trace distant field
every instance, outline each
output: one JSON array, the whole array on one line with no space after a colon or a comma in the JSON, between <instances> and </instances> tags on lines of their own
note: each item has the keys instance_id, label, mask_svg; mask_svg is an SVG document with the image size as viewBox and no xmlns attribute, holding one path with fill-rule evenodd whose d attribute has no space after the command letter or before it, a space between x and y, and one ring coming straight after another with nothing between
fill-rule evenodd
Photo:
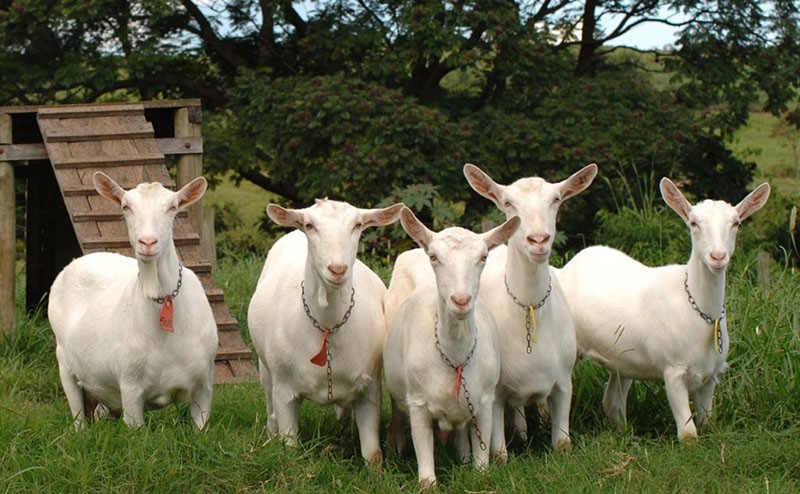
<instances>
[{"instance_id":1,"label":"distant field","mask_svg":"<svg viewBox=\"0 0 800 494\"><path fill-rule=\"evenodd\" d=\"M781 193L788 196L800 197L800 183L794 163L793 152L790 144L786 139L772 136L773 128L778 119L770 114L759 112L751 114L748 125L737 131L735 141L730 145L735 155L739 158L756 162L759 169L757 175L766 178Z\"/></svg>"},{"instance_id":2,"label":"distant field","mask_svg":"<svg viewBox=\"0 0 800 494\"><path fill-rule=\"evenodd\" d=\"M274 195L247 181L244 181L237 187L232 180L226 179L222 183L207 192L204 201L206 206L216 205L221 206L227 203L232 203L235 207L244 223L243 228L250 229L257 223L262 214L265 210L267 204L273 199Z\"/></svg>"}]
</instances>

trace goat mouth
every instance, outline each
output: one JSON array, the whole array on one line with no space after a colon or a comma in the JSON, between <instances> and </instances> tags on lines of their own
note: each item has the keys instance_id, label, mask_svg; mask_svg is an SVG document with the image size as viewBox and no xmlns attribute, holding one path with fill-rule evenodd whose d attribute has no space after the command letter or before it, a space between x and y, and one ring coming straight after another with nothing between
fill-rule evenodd
<instances>
[{"instance_id":1,"label":"goat mouth","mask_svg":"<svg viewBox=\"0 0 800 494\"><path fill-rule=\"evenodd\" d=\"M138 252L137 251L136 256L139 260L146 261L151 261L155 260L158 256L158 254L156 253L151 253L153 254L147 253Z\"/></svg>"},{"instance_id":2,"label":"goat mouth","mask_svg":"<svg viewBox=\"0 0 800 494\"><path fill-rule=\"evenodd\" d=\"M454 316L457 318L466 318L472 310L472 305L470 304L463 305L455 304L451 304L451 308Z\"/></svg>"},{"instance_id":3,"label":"goat mouth","mask_svg":"<svg viewBox=\"0 0 800 494\"><path fill-rule=\"evenodd\" d=\"M335 288L340 288L346 283L347 279L346 277L334 278L328 277L325 279L327 284Z\"/></svg>"},{"instance_id":4,"label":"goat mouth","mask_svg":"<svg viewBox=\"0 0 800 494\"><path fill-rule=\"evenodd\" d=\"M545 262L549 259L550 253L551 255L550 249L545 249L538 251L529 251L529 256L532 261L541 263Z\"/></svg>"},{"instance_id":5,"label":"goat mouth","mask_svg":"<svg viewBox=\"0 0 800 494\"><path fill-rule=\"evenodd\" d=\"M719 262L712 261L708 263L709 270L715 273L720 273L726 271L728 265L728 261L720 262Z\"/></svg>"}]
</instances>

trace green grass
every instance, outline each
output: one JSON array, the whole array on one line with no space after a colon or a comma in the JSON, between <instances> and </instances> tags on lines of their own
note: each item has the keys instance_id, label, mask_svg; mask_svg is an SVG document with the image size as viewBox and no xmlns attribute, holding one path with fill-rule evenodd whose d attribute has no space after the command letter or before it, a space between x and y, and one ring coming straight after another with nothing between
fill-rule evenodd
<instances>
[{"instance_id":1,"label":"green grass","mask_svg":"<svg viewBox=\"0 0 800 494\"><path fill-rule=\"evenodd\" d=\"M791 144L786 139L771 135L778 118L768 113L760 112L752 112L750 117L748 125L738 130L731 148L736 156L742 159L755 162L758 166L756 181L767 179L781 194L795 198L800 197L800 181L798 177L798 170L795 166Z\"/></svg>"},{"instance_id":2,"label":"green grass","mask_svg":"<svg viewBox=\"0 0 800 494\"><path fill-rule=\"evenodd\" d=\"M232 203L243 222L243 228L251 230L263 214L268 203L274 200L274 195L247 181L242 181L238 187L228 178L224 178L220 183L209 190L204 197L204 205L210 207L214 205L221 206L227 203Z\"/></svg>"},{"instance_id":3,"label":"green grass","mask_svg":"<svg viewBox=\"0 0 800 494\"><path fill-rule=\"evenodd\" d=\"M693 445L680 445L675 439L675 430L662 384L636 383L629 398L629 429L620 432L606 427L599 410L604 373L588 361L580 364L576 371L571 426L575 447L572 452L556 455L547 451L547 431L535 430L530 446L515 445L509 463L480 472L456 463L452 447L437 446L437 473L441 491L446 492L643 492L797 492L800 487L800 392L800 374L795 363L798 350L800 274L775 269L770 288L757 285L754 254L737 252L737 262L730 272L729 311L732 344L729 369L717 391L712 428ZM341 446L333 410L305 403L301 415L301 446L293 451L266 435L264 394L257 383L217 385L211 421L206 432L196 432L186 409L174 406L146 413L146 426L135 431L116 420L101 421L80 432L71 431L69 410L58 380L53 337L45 319L25 315L20 307L18 335L0 342L0 492L352 492L418 492L415 458L389 455L380 471L371 469ZM260 258L224 259L216 275L236 316L246 325L246 308L262 262ZM383 424L388 420L388 403L384 403Z\"/></svg>"}]
</instances>

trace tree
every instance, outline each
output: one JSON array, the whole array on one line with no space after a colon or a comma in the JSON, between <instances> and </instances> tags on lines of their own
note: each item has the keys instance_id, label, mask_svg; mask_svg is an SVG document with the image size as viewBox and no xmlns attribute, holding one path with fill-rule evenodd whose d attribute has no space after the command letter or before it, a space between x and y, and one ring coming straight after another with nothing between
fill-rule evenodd
<instances>
[{"instance_id":1,"label":"tree","mask_svg":"<svg viewBox=\"0 0 800 494\"><path fill-rule=\"evenodd\" d=\"M0 71L16 76L0 80L0 98L5 104L67 102L183 96L201 97L213 114L208 120L208 168L221 173L232 167L239 176L300 204L320 195L334 195L369 204L393 196L415 183L429 184L441 202L471 202L466 214L477 217L488 209L460 185L459 169L465 160L475 161L503 180L536 173L557 176L593 160L630 178L639 167L685 179L690 187L700 187L698 177L714 177L722 197L740 197L753 169L726 152L724 139L743 121L757 91L767 93L767 108L777 112L797 97L798 17L796 2L743 0L689 2L685 0L389 1L370 0L305 2L254 0L0 0ZM674 87L660 92L632 69L642 57L622 56L610 43L635 27L650 21L682 27L678 50L664 55L675 75Z\"/></svg>"}]
</instances>

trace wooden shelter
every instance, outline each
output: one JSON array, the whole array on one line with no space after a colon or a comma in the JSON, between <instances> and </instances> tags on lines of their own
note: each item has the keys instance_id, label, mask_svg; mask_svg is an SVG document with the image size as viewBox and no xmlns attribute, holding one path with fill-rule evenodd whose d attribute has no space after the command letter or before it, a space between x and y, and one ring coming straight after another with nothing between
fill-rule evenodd
<instances>
[{"instance_id":1,"label":"wooden shelter","mask_svg":"<svg viewBox=\"0 0 800 494\"><path fill-rule=\"evenodd\" d=\"M92 184L94 170L102 170L127 189L140 183L157 181L170 188L180 187L202 173L201 109L199 100L174 100L137 103L10 107L0 107L0 330L14 332L14 265L16 246L15 223L15 175L26 181L26 305L31 310L43 302L55 276L75 257L93 252L106 251L132 256L125 223L119 210L96 193ZM214 258L213 222L203 221L203 206L198 203L175 219L174 240L182 263L196 273L203 284L217 323L220 344L216 358L216 382L253 378L257 376L249 349L242 340L237 322L226 306L223 293L212 279L212 262ZM176 178L171 176L167 166L167 156L175 161Z\"/></svg>"}]
</instances>

